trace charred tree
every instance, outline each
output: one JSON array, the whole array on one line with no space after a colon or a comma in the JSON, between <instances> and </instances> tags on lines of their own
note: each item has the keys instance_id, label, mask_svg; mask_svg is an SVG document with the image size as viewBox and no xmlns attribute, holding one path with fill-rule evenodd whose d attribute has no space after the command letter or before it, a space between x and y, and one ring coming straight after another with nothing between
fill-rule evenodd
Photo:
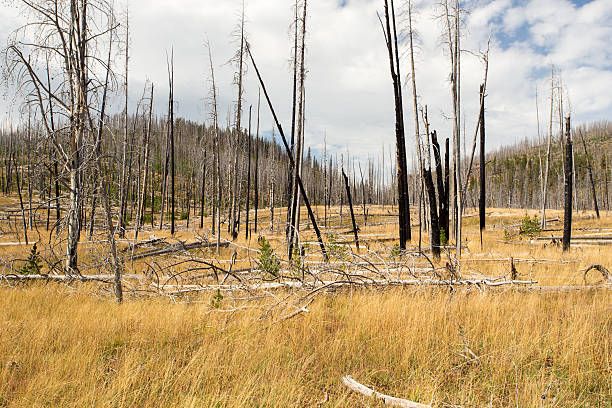
<instances>
[{"instance_id":1,"label":"charred tree","mask_svg":"<svg viewBox=\"0 0 612 408\"><path fill-rule=\"evenodd\" d=\"M584 150L586 159L586 163L589 177L594 208L597 218L600 219L600 216L596 193L595 186L592 169L586 143L582 133L582 131L579 132Z\"/></svg>"},{"instance_id":2,"label":"charred tree","mask_svg":"<svg viewBox=\"0 0 612 408\"><path fill-rule=\"evenodd\" d=\"M572 202L573 174L572 159L573 147L571 137L570 117L568 116L565 121L566 125L565 163L564 164L565 183L564 216L563 239L562 241L563 251L569 250L571 238L572 218Z\"/></svg>"},{"instance_id":3,"label":"charred tree","mask_svg":"<svg viewBox=\"0 0 612 408\"><path fill-rule=\"evenodd\" d=\"M355 218L353 207L352 200L348 178L343 169L342 170L342 174L344 181L346 192L350 210L353 229L357 249L359 250L359 246L358 229Z\"/></svg>"}]
</instances>

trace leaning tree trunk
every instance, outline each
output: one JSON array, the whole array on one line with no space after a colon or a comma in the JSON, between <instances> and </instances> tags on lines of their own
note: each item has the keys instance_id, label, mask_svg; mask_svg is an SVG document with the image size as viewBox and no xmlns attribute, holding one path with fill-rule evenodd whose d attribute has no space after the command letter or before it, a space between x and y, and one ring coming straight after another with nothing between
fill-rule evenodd
<instances>
[{"instance_id":1,"label":"leaning tree trunk","mask_svg":"<svg viewBox=\"0 0 612 408\"><path fill-rule=\"evenodd\" d=\"M564 214L563 245L563 252L569 250L571 238L572 212L572 180L573 182L572 155L573 149L571 137L570 118L569 115L566 119L566 126L565 167L565 191Z\"/></svg>"},{"instance_id":2,"label":"leaning tree trunk","mask_svg":"<svg viewBox=\"0 0 612 408\"><path fill-rule=\"evenodd\" d=\"M352 223L354 236L355 236L356 246L358 250L359 248L358 229L355 218L353 209L352 200L349 183L348 178L345 173L343 168L342 171L342 175L344 179L346 191L350 209Z\"/></svg>"}]
</instances>

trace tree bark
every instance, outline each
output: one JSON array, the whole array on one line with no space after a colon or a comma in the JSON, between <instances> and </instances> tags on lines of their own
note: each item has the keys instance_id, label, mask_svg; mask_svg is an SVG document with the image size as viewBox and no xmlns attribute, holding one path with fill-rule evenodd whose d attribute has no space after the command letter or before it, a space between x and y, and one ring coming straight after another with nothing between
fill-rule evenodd
<instances>
[{"instance_id":1,"label":"tree bark","mask_svg":"<svg viewBox=\"0 0 612 408\"><path fill-rule=\"evenodd\" d=\"M586 143L581 130L579 133L581 138L585 154L587 167L591 188L593 203L597 218L600 219L600 216L596 193L594 180L592 171L592 167L590 161Z\"/></svg>"},{"instance_id":2,"label":"tree bark","mask_svg":"<svg viewBox=\"0 0 612 408\"><path fill-rule=\"evenodd\" d=\"M572 183L573 179L572 158L573 147L571 137L570 117L566 117L566 135L565 156L566 158L565 163L565 191L564 214L564 224L562 245L564 252L569 250L570 247L572 222Z\"/></svg>"},{"instance_id":3,"label":"tree bark","mask_svg":"<svg viewBox=\"0 0 612 408\"><path fill-rule=\"evenodd\" d=\"M342 171L342 175L344 179L346 192L349 205L350 209L352 223L354 235L357 249L359 250L359 246L358 229L355 218L353 209L352 200L349 183L348 178L345 173L343 168Z\"/></svg>"}]
</instances>

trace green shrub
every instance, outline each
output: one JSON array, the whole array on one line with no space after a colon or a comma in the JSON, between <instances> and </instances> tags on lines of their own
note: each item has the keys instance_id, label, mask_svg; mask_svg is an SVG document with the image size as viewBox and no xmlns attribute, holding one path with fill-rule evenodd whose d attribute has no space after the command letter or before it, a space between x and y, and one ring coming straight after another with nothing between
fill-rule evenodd
<instances>
[{"instance_id":1,"label":"green shrub","mask_svg":"<svg viewBox=\"0 0 612 408\"><path fill-rule=\"evenodd\" d=\"M446 246L448 243L448 238L447 238L445 230L442 227L440 230L440 245L442 246Z\"/></svg>"},{"instance_id":2,"label":"green shrub","mask_svg":"<svg viewBox=\"0 0 612 408\"><path fill-rule=\"evenodd\" d=\"M223 299L224 298L219 288L213 297L211 299L211 300L210 304L212 308L216 309L220 308L221 304L221 302Z\"/></svg>"},{"instance_id":3,"label":"green shrub","mask_svg":"<svg viewBox=\"0 0 612 408\"><path fill-rule=\"evenodd\" d=\"M275 277L279 277L280 267L280 261L274 252L269 242L263 236L259 238L260 252L260 256L258 262L259 268L263 271L270 274Z\"/></svg>"},{"instance_id":4,"label":"green shrub","mask_svg":"<svg viewBox=\"0 0 612 408\"><path fill-rule=\"evenodd\" d=\"M43 267L41 258L39 253L37 249L37 245L38 244L34 243L29 254L25 264L22 267L19 272L23 274L40 274Z\"/></svg>"},{"instance_id":5,"label":"green shrub","mask_svg":"<svg viewBox=\"0 0 612 408\"><path fill-rule=\"evenodd\" d=\"M532 237L538 235L541 231L540 221L535 214L531 219L527 213L525 215L521 222L520 234L527 235Z\"/></svg>"},{"instance_id":6,"label":"green shrub","mask_svg":"<svg viewBox=\"0 0 612 408\"><path fill-rule=\"evenodd\" d=\"M328 234L328 242L326 247L328 254L330 258L334 257L338 259L344 259L347 254L348 250L347 246L344 243L340 242L335 234Z\"/></svg>"}]
</instances>

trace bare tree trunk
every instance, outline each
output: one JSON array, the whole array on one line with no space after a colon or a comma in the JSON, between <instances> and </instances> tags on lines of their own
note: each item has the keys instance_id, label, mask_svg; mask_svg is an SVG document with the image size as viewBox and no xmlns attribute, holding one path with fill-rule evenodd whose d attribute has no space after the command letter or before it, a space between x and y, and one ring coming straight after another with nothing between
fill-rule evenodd
<instances>
[{"instance_id":1,"label":"bare tree trunk","mask_svg":"<svg viewBox=\"0 0 612 408\"><path fill-rule=\"evenodd\" d=\"M206 187L205 183L206 175L206 150L204 150L204 155L202 163L202 179L201 188L200 211L200 229L203 229L204 217L204 213L205 205L204 207L205 199L205 193ZM214 232L214 223L215 225L214 216L214 210L213 213L213 234Z\"/></svg>"},{"instance_id":2,"label":"bare tree trunk","mask_svg":"<svg viewBox=\"0 0 612 408\"><path fill-rule=\"evenodd\" d=\"M573 178L572 157L573 147L571 137L570 117L566 117L566 134L565 157L566 157L565 164L565 192L564 215L563 246L563 252L567 251L570 247L572 222L572 187Z\"/></svg>"},{"instance_id":3,"label":"bare tree trunk","mask_svg":"<svg viewBox=\"0 0 612 408\"><path fill-rule=\"evenodd\" d=\"M255 163L254 186L254 195L255 193L254 202L255 209L254 230L257 235L258 221L259 194L258 176L259 172L259 146L260 138L259 140L260 118L260 97L261 91L260 89L258 94L257 117L256 141L255 146Z\"/></svg>"},{"instance_id":4,"label":"bare tree trunk","mask_svg":"<svg viewBox=\"0 0 612 408\"><path fill-rule=\"evenodd\" d=\"M129 51L129 14L126 18L126 33L125 56L125 67L124 100L125 104L124 113L124 135L123 142L122 165L120 193L120 207L119 230L119 236L124 238L125 232L125 224L127 200L127 185L129 182L127 175L128 143L128 73Z\"/></svg>"},{"instance_id":5,"label":"bare tree trunk","mask_svg":"<svg viewBox=\"0 0 612 408\"><path fill-rule=\"evenodd\" d=\"M236 115L235 130L234 168L234 181L232 207L231 222L232 223L231 228L232 238L236 239L237 235L238 220L239 214L237 214L239 203L237 203L237 197L239 193L238 188L238 182L239 176L238 172L239 150L239 144L241 129L242 98L243 90L243 60L245 43L244 32L244 2L242 6L240 33L239 65L238 80L238 91Z\"/></svg>"},{"instance_id":6,"label":"bare tree trunk","mask_svg":"<svg viewBox=\"0 0 612 408\"><path fill-rule=\"evenodd\" d=\"M299 224L298 212L299 212L298 204L299 200L298 195L297 178L301 178L301 168L303 144L303 127L304 105L304 91L305 69L305 42L306 28L307 6L307 0L303 0L302 28L300 54L299 83L299 92L298 111L296 137L297 138L296 151L294 156L295 160L293 171L293 187L291 205L290 229L289 233L288 252L288 258L292 259L293 246Z\"/></svg>"},{"instance_id":7,"label":"bare tree trunk","mask_svg":"<svg viewBox=\"0 0 612 408\"><path fill-rule=\"evenodd\" d=\"M26 218L21 189L21 180L19 176L19 169L17 165L17 163L15 163L15 171L17 188L20 205L23 224L24 230L25 241L26 245L29 245L28 237L27 233L28 231ZM13 157L13 161L15 161L14 155Z\"/></svg>"},{"instance_id":8,"label":"bare tree trunk","mask_svg":"<svg viewBox=\"0 0 612 408\"><path fill-rule=\"evenodd\" d=\"M549 168L551 157L552 128L554 94L554 67L551 71L551 95L550 110L549 127L549 131L547 147L547 153L544 176L543 195L542 202L542 206L541 227L543 230L546 226L546 208L547 202L548 182Z\"/></svg>"},{"instance_id":9,"label":"bare tree trunk","mask_svg":"<svg viewBox=\"0 0 612 408\"><path fill-rule=\"evenodd\" d=\"M173 78L174 74L173 53L173 49L171 55L169 78L170 98L170 106L169 104L170 112L169 122L170 128L170 158L171 180L171 235L174 235L175 231L175 154L174 131L174 97L173 93L174 89L174 83Z\"/></svg>"},{"instance_id":10,"label":"bare tree trunk","mask_svg":"<svg viewBox=\"0 0 612 408\"><path fill-rule=\"evenodd\" d=\"M391 1L391 13L394 24L394 29L391 33L389 8L387 0L385 0L385 25L382 25L388 52L391 74L394 90L394 96L396 120L395 128L396 134L397 188L398 192L400 248L405 250L407 241L411 240L410 218L406 158L405 139L403 119L403 106L401 88L401 77L399 63L399 53L397 48L398 42L395 27L395 13L392 0Z\"/></svg>"},{"instance_id":11,"label":"bare tree trunk","mask_svg":"<svg viewBox=\"0 0 612 408\"><path fill-rule=\"evenodd\" d=\"M343 168L342 171L342 175L344 179L346 192L349 205L354 235L357 249L359 250L359 246L358 229L355 218L353 208L351 195L349 183L348 178L345 173Z\"/></svg>"},{"instance_id":12,"label":"bare tree trunk","mask_svg":"<svg viewBox=\"0 0 612 408\"><path fill-rule=\"evenodd\" d=\"M593 203L597 218L600 219L600 216L595 187L592 170L586 143L581 130L579 133L581 138L585 154L587 167L591 188Z\"/></svg>"},{"instance_id":13,"label":"bare tree trunk","mask_svg":"<svg viewBox=\"0 0 612 408\"><path fill-rule=\"evenodd\" d=\"M152 83L150 96L148 117L146 131L144 137L144 145L145 149L144 156L143 172L142 191L140 195L139 205L137 214L135 235L133 240L137 239L139 230L142 223L142 220L144 215L148 180L148 173L150 150L150 140L152 120L152 114L154 91L154 86Z\"/></svg>"},{"instance_id":14,"label":"bare tree trunk","mask_svg":"<svg viewBox=\"0 0 612 408\"><path fill-rule=\"evenodd\" d=\"M249 223L250 202L251 180L251 122L252 104L249 108L249 117L247 149L248 162L247 169L247 180L246 203L245 231L245 239L249 240L248 239L250 234Z\"/></svg>"},{"instance_id":15,"label":"bare tree trunk","mask_svg":"<svg viewBox=\"0 0 612 408\"><path fill-rule=\"evenodd\" d=\"M486 176L485 149L485 123L484 94L485 90L484 85L481 85L480 90L481 99L480 120L480 188L479 211L479 223L481 234L481 249L482 247L482 232L485 228L486 195Z\"/></svg>"},{"instance_id":16,"label":"bare tree trunk","mask_svg":"<svg viewBox=\"0 0 612 408\"><path fill-rule=\"evenodd\" d=\"M255 62L249 46L247 44L247 51L250 55L251 61L255 70L262 89L267 101L275 123L278 129L291 165L294 165L294 158L288 144L281 126L279 122L266 89L265 86ZM312 210L304 187L300 176L297 178L298 184L304 203L307 208L308 212L313 228L315 231L324 260L329 261L328 257L315 216Z\"/></svg>"}]
</instances>

